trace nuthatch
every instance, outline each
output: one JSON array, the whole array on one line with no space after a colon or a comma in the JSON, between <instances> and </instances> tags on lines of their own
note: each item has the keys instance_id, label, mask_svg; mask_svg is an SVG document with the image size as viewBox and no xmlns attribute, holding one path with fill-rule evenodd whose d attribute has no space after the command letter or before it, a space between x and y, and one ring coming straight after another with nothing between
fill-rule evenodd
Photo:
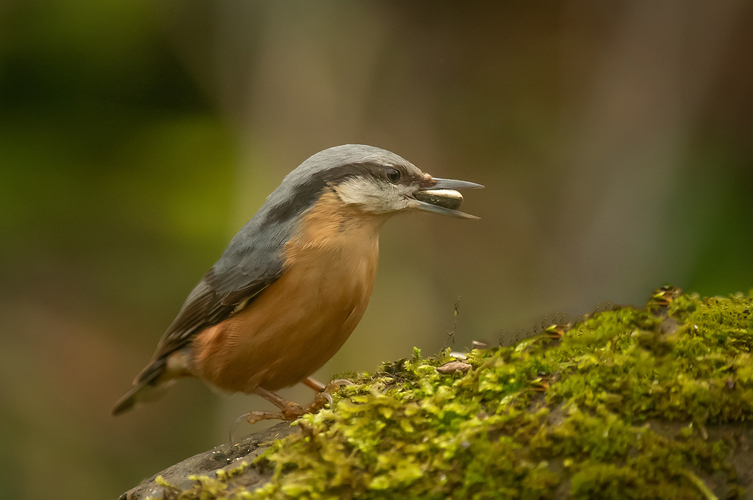
<instances>
[{"instance_id":1,"label":"nuthatch","mask_svg":"<svg viewBox=\"0 0 753 500\"><path fill-rule=\"evenodd\" d=\"M278 406L280 413L248 413L251 422L267 418L291 419L324 405L320 396L305 409L271 392L301 382L318 391L324 387L309 377L339 350L364 315L374 284L378 258L378 232L386 220L395 214L415 209L462 218L476 218L458 211L463 197L454 189L483 187L471 182L434 178L394 153L366 145L343 145L318 152L292 171L247 224L233 238L224 253L190 293L177 316L162 337L149 365L136 377L133 388L113 407L113 415L125 412L177 378L192 375L228 392L256 393Z\"/></svg>"}]
</instances>

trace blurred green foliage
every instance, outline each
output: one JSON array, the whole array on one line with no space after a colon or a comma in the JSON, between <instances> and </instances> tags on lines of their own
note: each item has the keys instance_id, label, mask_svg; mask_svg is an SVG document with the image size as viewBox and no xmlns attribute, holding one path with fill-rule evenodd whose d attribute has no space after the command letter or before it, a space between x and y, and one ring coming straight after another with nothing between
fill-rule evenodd
<instances>
[{"instance_id":1,"label":"blurred green foliage","mask_svg":"<svg viewBox=\"0 0 753 500\"><path fill-rule=\"evenodd\" d=\"M0 179L0 309L5 320L0 372L0 470L0 498L112 498L131 483L195 449L183 439L204 426L210 414L199 405L190 415L166 414L171 426L146 430L136 425L111 425L101 394L103 382L114 376L111 370L118 356L157 340L151 323L164 323L205 267L223 247L231 210L236 147L230 132L170 48L159 27L159 12L151 1L62 1L54 2L9 2L0 6ZM120 388L126 389L131 373L117 370ZM170 450L163 455L147 451L149 440L157 449ZM196 441L209 445L206 433ZM107 400L118 394L106 388Z\"/></svg>"}]
</instances>

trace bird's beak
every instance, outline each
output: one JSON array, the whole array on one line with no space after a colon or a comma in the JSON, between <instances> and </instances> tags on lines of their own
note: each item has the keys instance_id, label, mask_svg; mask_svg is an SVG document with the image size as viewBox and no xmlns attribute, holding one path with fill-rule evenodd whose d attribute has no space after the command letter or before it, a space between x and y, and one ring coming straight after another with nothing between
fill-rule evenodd
<instances>
[{"instance_id":1,"label":"bird's beak","mask_svg":"<svg viewBox=\"0 0 753 500\"><path fill-rule=\"evenodd\" d=\"M435 183L431 188L418 190L413 195L417 201L413 208L439 214L458 218L471 219L480 219L478 217L458 211L463 201L463 196L456 189L479 189L485 186L475 183L466 181L450 179L434 178Z\"/></svg>"}]
</instances>

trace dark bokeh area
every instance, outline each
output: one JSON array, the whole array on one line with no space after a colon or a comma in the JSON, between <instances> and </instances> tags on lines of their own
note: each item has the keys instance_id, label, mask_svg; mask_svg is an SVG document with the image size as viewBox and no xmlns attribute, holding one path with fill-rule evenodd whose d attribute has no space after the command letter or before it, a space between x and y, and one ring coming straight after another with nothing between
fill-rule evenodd
<instances>
[{"instance_id":1,"label":"dark bokeh area","mask_svg":"<svg viewBox=\"0 0 753 500\"><path fill-rule=\"evenodd\" d=\"M58 0L50 2L7 0L0 3L0 472L0 498L112 498L158 470L223 441L235 416L269 406L257 397L218 395L197 381L183 381L160 401L115 419L108 410L145 363L188 292L288 171L320 149L343 143L366 143L392 150L434 175L480 181L487 189L468 193L464 209L483 218L479 223L416 214L391 220L382 232L380 272L368 312L345 347L317 374L321 380L345 370L372 371L382 361L409 356L413 345L433 353L448 344L461 351L480 338L495 344L503 331L525 329L558 311L578 316L602 302L641 304L652 288L668 282L707 295L751 290L753 277L753 3L733 1L503 3L294 1ZM306 403L312 392L295 387L284 394ZM460 296L459 313L452 343L453 307Z\"/></svg>"}]
</instances>

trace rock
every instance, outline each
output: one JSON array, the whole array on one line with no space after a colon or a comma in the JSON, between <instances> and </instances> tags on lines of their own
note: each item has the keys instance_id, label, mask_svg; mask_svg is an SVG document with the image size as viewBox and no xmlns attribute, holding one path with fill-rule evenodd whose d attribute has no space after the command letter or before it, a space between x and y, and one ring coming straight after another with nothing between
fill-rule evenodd
<instances>
[{"instance_id":1,"label":"rock","mask_svg":"<svg viewBox=\"0 0 753 500\"><path fill-rule=\"evenodd\" d=\"M249 463L268 448L275 441L300 431L288 422L283 422L264 431L249 435L235 445L224 444L189 458L154 475L120 496L118 500L144 500L149 497L170 499L177 496L177 490L190 490L197 482L188 477L199 476L217 477L216 470L231 471L239 467L244 461ZM247 468L240 474L233 476L232 483L254 488L264 485L272 475L272 470L262 471L255 468ZM167 483L178 489L163 485ZM164 480L158 481L158 476Z\"/></svg>"}]
</instances>

